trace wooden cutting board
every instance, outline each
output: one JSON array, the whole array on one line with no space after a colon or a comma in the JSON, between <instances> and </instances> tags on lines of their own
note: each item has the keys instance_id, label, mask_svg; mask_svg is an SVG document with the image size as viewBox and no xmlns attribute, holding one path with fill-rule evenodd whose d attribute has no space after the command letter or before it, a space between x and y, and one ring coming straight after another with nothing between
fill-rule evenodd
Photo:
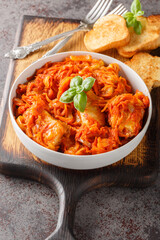
<instances>
[{"instance_id":1,"label":"wooden cutting board","mask_svg":"<svg viewBox=\"0 0 160 240\"><path fill-rule=\"evenodd\" d=\"M22 60L11 61L6 81L0 115L0 173L13 176L30 179L46 184L56 190L60 201L60 206L58 222L56 230L47 239L65 240L76 239L73 235L74 214L77 202L84 193L91 190L105 185L110 186L147 187L155 182L158 172L158 159L159 129L160 107L160 89L155 89L152 91L153 109L153 113L150 125L148 130L142 141L136 149L129 155L115 164L110 166L98 169L85 171L69 170L56 167L52 165L46 164L28 151L20 142L13 130L9 116L8 107L8 96L11 85L22 71L33 62L40 58L57 43L52 43L43 47L39 50ZM79 24L79 20L63 19L45 18L29 16L24 16L17 31L15 46L20 45L25 45L48 38L56 34L76 28ZM74 35L61 51L86 50L83 42L84 32L79 32ZM125 62L125 58L120 57L115 50L111 50L104 53ZM153 54L159 54L155 50Z\"/></svg>"}]
</instances>

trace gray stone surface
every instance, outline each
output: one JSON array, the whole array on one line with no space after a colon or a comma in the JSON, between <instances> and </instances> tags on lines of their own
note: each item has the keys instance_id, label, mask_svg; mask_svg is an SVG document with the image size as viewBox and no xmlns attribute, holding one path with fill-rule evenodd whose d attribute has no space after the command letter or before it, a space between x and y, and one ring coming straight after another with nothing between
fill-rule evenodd
<instances>
[{"instance_id":1,"label":"gray stone surface","mask_svg":"<svg viewBox=\"0 0 160 240\"><path fill-rule=\"evenodd\" d=\"M144 189L110 188L104 188L93 191L82 197L77 207L75 225L74 230L78 240L131 240L156 240L160 239L160 206L159 202L160 196L160 178L158 178L155 184L151 187ZM0 240L43 240L52 232L56 225L58 210L58 199L55 193L45 186L30 181L11 178L0 175ZM41 0L0 0L0 93L0 100L2 99L2 95L9 64L9 60L3 57L6 52L13 47L16 29L22 15L33 15L79 19L84 17L85 15L95 2L94 0L57 0L46 0L42 2ZM160 13L160 0L141 0L143 9L147 15ZM121 1L128 9L132 1L128 1L123 0ZM114 7L120 2L115 0L112 6Z\"/></svg>"}]
</instances>

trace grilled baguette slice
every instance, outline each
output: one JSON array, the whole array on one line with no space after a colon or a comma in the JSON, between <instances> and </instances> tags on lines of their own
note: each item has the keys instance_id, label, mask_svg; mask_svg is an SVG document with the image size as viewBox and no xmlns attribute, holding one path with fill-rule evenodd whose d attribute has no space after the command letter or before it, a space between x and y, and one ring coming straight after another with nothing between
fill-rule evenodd
<instances>
[{"instance_id":1,"label":"grilled baguette slice","mask_svg":"<svg viewBox=\"0 0 160 240\"><path fill-rule=\"evenodd\" d=\"M153 26L160 31L160 15L152 15L147 17L148 23L150 25L153 27Z\"/></svg>"},{"instance_id":2,"label":"grilled baguette slice","mask_svg":"<svg viewBox=\"0 0 160 240\"><path fill-rule=\"evenodd\" d=\"M131 57L138 52L142 51L146 51L158 48L160 45L160 15L156 15L154 16L150 16L146 18L144 17L139 17L139 19L137 20L141 21L142 25L142 33L139 35L137 35L134 31L132 27L129 28L130 36L130 42L125 46L118 48L118 52L121 56L130 58Z\"/></svg>"},{"instance_id":3,"label":"grilled baguette slice","mask_svg":"<svg viewBox=\"0 0 160 240\"><path fill-rule=\"evenodd\" d=\"M148 53L141 52L136 54L135 54L131 60L125 62L125 64L126 64L134 70L144 81L150 92L154 87L159 87L160 85L160 57L154 57L152 56Z\"/></svg>"},{"instance_id":4,"label":"grilled baguette slice","mask_svg":"<svg viewBox=\"0 0 160 240\"><path fill-rule=\"evenodd\" d=\"M125 19L123 17L116 15L109 15L101 18L97 20L93 27L93 30L90 31L85 34L84 41L86 47L89 51L100 52L104 51L108 49L120 47L125 45L129 42L130 38L130 36L128 28L127 28Z\"/></svg>"}]
</instances>

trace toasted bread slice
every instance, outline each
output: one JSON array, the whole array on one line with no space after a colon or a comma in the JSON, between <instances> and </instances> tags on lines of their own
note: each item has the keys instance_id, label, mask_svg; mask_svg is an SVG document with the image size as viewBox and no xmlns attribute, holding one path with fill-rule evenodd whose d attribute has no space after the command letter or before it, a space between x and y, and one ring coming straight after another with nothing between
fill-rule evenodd
<instances>
[{"instance_id":1,"label":"toasted bread slice","mask_svg":"<svg viewBox=\"0 0 160 240\"><path fill-rule=\"evenodd\" d=\"M85 45L89 51L100 52L104 51L108 49L119 47L126 45L129 41L130 40L130 36L129 31L126 25L126 22L123 17L116 15L109 15L101 18L94 24L93 29L85 34L84 41Z\"/></svg>"},{"instance_id":2,"label":"toasted bread slice","mask_svg":"<svg viewBox=\"0 0 160 240\"><path fill-rule=\"evenodd\" d=\"M156 28L158 28L156 29L160 31L160 15L152 15L147 17L148 23L150 26L151 24L153 28L153 26Z\"/></svg>"},{"instance_id":3,"label":"toasted bread slice","mask_svg":"<svg viewBox=\"0 0 160 240\"><path fill-rule=\"evenodd\" d=\"M154 70L152 74L152 78L155 79L154 83L153 88L158 87L160 87L160 57L154 57L153 63L154 65Z\"/></svg>"},{"instance_id":4,"label":"toasted bread slice","mask_svg":"<svg viewBox=\"0 0 160 240\"><path fill-rule=\"evenodd\" d=\"M124 57L128 57L129 58L131 57L138 52L150 50L158 48L160 45L160 15L154 15L156 16L151 16L147 18L141 17L139 17L139 19L142 23L142 33L139 35L137 35L134 31L132 27L130 29L129 27L130 37L130 42L125 46L118 48L118 53Z\"/></svg>"},{"instance_id":5,"label":"toasted bread slice","mask_svg":"<svg viewBox=\"0 0 160 240\"><path fill-rule=\"evenodd\" d=\"M152 89L152 88L160 86L160 57L154 57L147 53L140 52L140 53L135 54L132 59L124 63L126 64L130 67L143 79L149 90L150 92Z\"/></svg>"}]
</instances>

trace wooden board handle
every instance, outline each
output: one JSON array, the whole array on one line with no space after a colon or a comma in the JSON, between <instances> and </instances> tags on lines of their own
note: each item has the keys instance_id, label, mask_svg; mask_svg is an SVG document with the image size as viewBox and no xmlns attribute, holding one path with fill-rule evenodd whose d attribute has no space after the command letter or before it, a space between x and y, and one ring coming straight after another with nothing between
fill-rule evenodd
<instances>
[{"instance_id":1,"label":"wooden board handle","mask_svg":"<svg viewBox=\"0 0 160 240\"><path fill-rule=\"evenodd\" d=\"M58 220L57 226L55 230L46 240L60 240L64 239L69 240L74 240L76 239L73 233L73 229L75 212L76 207L77 203L70 194L65 194L63 191L63 193L60 197L59 195L60 205Z\"/></svg>"}]
</instances>

